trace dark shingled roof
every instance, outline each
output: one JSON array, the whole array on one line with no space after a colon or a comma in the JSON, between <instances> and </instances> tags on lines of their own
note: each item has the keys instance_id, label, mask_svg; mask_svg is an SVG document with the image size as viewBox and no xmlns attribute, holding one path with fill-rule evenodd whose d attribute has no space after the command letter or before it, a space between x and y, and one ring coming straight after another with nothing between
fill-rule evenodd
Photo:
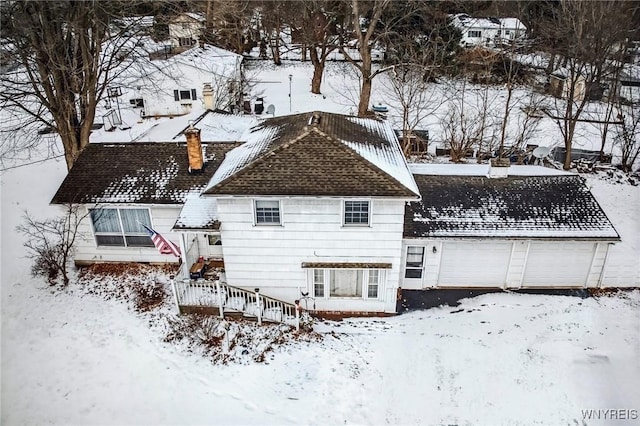
<instances>
[{"instance_id":1,"label":"dark shingled roof","mask_svg":"<svg viewBox=\"0 0 640 426\"><path fill-rule=\"evenodd\" d=\"M206 164L201 174L189 174L186 143L138 143L102 144L90 144L84 149L53 198L52 203L57 204L72 202L77 203L129 203L182 204L189 192L202 190L213 175L227 152L238 145L237 143L203 143Z\"/></svg>"},{"instance_id":2,"label":"dark shingled roof","mask_svg":"<svg viewBox=\"0 0 640 426\"><path fill-rule=\"evenodd\" d=\"M302 195L325 196L376 196L417 198L417 189L393 131L387 123L372 119L364 119L322 112L313 112L268 119L251 129L247 142L230 153L216 173L204 193L215 195Z\"/></svg>"},{"instance_id":3,"label":"dark shingled roof","mask_svg":"<svg viewBox=\"0 0 640 426\"><path fill-rule=\"evenodd\" d=\"M413 175L422 195L422 201L407 203L405 210L404 238L460 237L537 238L565 238L619 240L618 234L580 176L572 175L550 176L513 176L496 179L480 176Z\"/></svg>"}]
</instances>

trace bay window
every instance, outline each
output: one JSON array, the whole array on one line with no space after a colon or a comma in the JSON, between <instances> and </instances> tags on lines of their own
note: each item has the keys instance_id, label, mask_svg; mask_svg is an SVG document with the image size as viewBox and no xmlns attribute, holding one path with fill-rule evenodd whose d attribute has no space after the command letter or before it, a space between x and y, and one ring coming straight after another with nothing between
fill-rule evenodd
<instances>
[{"instance_id":1,"label":"bay window","mask_svg":"<svg viewBox=\"0 0 640 426\"><path fill-rule=\"evenodd\" d=\"M143 226L151 227L150 215L148 209L134 209L99 208L90 210L90 215L93 226L97 246L133 247L153 247L154 245L147 231Z\"/></svg>"},{"instance_id":2,"label":"bay window","mask_svg":"<svg viewBox=\"0 0 640 426\"><path fill-rule=\"evenodd\" d=\"M379 295L379 288L382 281L383 271L375 269L313 269L313 287L314 297L319 298L351 298L378 299Z\"/></svg>"}]
</instances>

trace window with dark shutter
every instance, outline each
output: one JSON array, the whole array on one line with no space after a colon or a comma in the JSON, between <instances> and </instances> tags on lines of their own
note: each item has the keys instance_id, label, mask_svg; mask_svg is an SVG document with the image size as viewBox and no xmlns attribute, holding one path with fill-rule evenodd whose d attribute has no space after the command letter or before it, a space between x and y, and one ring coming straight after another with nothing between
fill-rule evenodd
<instances>
[{"instance_id":1,"label":"window with dark shutter","mask_svg":"<svg viewBox=\"0 0 640 426\"><path fill-rule=\"evenodd\" d=\"M196 100L197 99L196 94L196 89L191 89L191 98L192 100Z\"/></svg>"},{"instance_id":2,"label":"window with dark shutter","mask_svg":"<svg viewBox=\"0 0 640 426\"><path fill-rule=\"evenodd\" d=\"M180 95L179 90L174 90L174 100L176 101L180 101Z\"/></svg>"}]
</instances>

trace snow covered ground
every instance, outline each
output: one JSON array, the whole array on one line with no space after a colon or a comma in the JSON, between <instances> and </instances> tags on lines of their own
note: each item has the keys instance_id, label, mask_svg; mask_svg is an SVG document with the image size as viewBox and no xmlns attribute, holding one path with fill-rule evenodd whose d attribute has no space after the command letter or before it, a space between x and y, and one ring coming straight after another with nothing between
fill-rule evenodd
<instances>
[{"instance_id":1,"label":"snow covered ground","mask_svg":"<svg viewBox=\"0 0 640 426\"><path fill-rule=\"evenodd\" d=\"M30 261L24 257L22 236L13 231L25 209L37 217L50 217L57 211L48 203L67 171L61 158L1 172L1 310L2 314L1 423L7 425L42 424L62 425L259 424L436 424L482 425L637 424L640 407L640 291L587 299L539 295L493 294L463 301L461 306L417 311L386 319L352 319L337 323L320 323L316 329L326 337L319 343L298 343L281 347L262 364L216 365L198 355L162 341L163 336L147 324L148 318L128 309L123 303L90 295L72 286L66 291L52 291L44 283L29 276ZM589 176L591 188L623 239L612 250L605 278L612 284L622 275L639 277L637 261L640 256L640 230L637 219L640 208L640 187ZM296 93L292 99L292 112L314 109L336 111L322 97L308 94L308 81L292 81ZM265 96L278 99L277 114L288 112L287 70L262 78L282 80ZM587 415L603 417L607 409L625 410L624 414L635 419L610 422L583 419ZM327 89L326 100L338 95L337 90ZM298 97L306 102L296 105Z\"/></svg>"}]
</instances>

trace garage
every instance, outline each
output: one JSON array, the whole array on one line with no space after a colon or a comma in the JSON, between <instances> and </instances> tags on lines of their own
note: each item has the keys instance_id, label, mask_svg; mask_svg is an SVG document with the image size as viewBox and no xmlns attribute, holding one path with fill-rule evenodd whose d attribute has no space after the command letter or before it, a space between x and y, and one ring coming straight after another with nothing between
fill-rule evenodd
<instances>
[{"instance_id":1,"label":"garage","mask_svg":"<svg viewBox=\"0 0 640 426\"><path fill-rule=\"evenodd\" d=\"M507 276L512 247L512 243L508 242L445 242L442 246L442 253L438 285L444 287L503 287Z\"/></svg>"},{"instance_id":2,"label":"garage","mask_svg":"<svg viewBox=\"0 0 640 426\"><path fill-rule=\"evenodd\" d=\"M594 255L596 245L592 242L530 242L522 286L527 287L583 287L586 283Z\"/></svg>"}]
</instances>

